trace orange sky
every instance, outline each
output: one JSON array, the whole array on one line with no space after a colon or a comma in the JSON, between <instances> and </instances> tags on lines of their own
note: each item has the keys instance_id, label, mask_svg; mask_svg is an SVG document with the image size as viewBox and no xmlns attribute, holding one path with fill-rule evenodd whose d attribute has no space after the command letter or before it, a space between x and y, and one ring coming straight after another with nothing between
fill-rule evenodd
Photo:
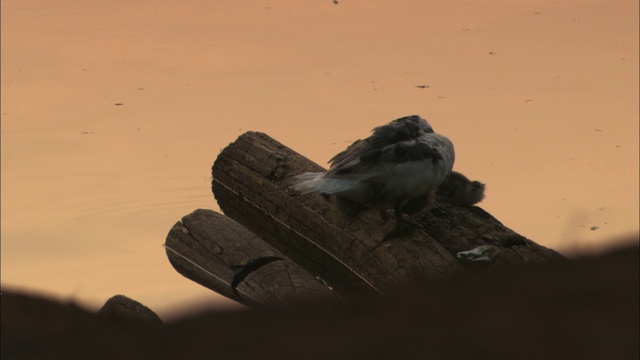
<instances>
[{"instance_id":1,"label":"orange sky","mask_svg":"<svg viewBox=\"0 0 640 360\"><path fill-rule=\"evenodd\" d=\"M173 223L196 208L218 208L210 192L210 166L221 149L246 130L263 131L322 165L355 139L366 137L371 128L404 115L418 114L428 119L436 130L452 139L456 147L456 170L487 184L487 197L481 206L516 231L541 244L569 254L603 249L638 231L638 4L637 0L599 1L417 1L305 1L156 1L10 0L1 2L2 111L2 285L36 290L97 307L113 294L125 294L149 306L165 318L197 301L218 305L230 303L173 271L161 246Z\"/></svg>"}]
</instances>

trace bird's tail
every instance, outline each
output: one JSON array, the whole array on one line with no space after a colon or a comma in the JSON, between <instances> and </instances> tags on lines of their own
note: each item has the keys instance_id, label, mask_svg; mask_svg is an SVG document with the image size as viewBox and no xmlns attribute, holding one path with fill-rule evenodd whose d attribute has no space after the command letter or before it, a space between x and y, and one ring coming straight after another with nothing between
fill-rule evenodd
<instances>
[{"instance_id":1,"label":"bird's tail","mask_svg":"<svg viewBox=\"0 0 640 360\"><path fill-rule=\"evenodd\" d=\"M322 172L310 172L295 176L295 184L291 187L295 190L304 194L312 192L318 192L326 194L332 194L342 192L349 189L353 186L353 181L329 178L324 177Z\"/></svg>"},{"instance_id":2,"label":"bird's tail","mask_svg":"<svg viewBox=\"0 0 640 360\"><path fill-rule=\"evenodd\" d=\"M304 194L319 191L319 188L321 188L322 178L323 172L309 172L299 175L295 175L295 184L291 187L295 190Z\"/></svg>"}]
</instances>

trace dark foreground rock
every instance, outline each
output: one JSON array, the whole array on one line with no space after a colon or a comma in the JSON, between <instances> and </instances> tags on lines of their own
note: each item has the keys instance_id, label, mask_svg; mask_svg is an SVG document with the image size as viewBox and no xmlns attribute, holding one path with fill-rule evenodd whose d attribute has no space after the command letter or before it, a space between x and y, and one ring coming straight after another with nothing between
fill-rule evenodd
<instances>
[{"instance_id":1,"label":"dark foreground rock","mask_svg":"<svg viewBox=\"0 0 640 360\"><path fill-rule=\"evenodd\" d=\"M153 326L160 326L163 324L161 319L152 310L140 303L123 295L115 295L108 300L99 311L97 315L108 321L116 322L126 324L137 324Z\"/></svg>"},{"instance_id":2,"label":"dark foreground rock","mask_svg":"<svg viewBox=\"0 0 640 360\"><path fill-rule=\"evenodd\" d=\"M552 358L591 359L637 359L639 355L639 266L638 247L619 250L596 258L485 269L425 286L405 284L387 298L374 297L351 302L300 303L272 309L204 313L160 326L150 326L132 322L113 322L75 306L17 293L2 292L2 329L1 359L178 359L192 358L231 359L393 359L435 358L456 359L478 358L495 359L507 358L529 359Z\"/></svg>"}]
</instances>

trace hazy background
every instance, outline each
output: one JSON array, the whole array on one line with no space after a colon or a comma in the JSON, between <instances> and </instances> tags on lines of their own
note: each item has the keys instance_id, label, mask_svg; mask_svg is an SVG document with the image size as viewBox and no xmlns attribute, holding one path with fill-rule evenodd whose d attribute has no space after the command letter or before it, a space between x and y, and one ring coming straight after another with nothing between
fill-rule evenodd
<instances>
[{"instance_id":1,"label":"hazy background","mask_svg":"<svg viewBox=\"0 0 640 360\"><path fill-rule=\"evenodd\" d=\"M454 142L457 155L455 169L487 184L487 199L480 205L509 227L535 241L569 255L604 250L638 232L638 1L452 0L357 1L235 0L136 1L38 0L2 0L1 5L1 113L1 193L2 287L47 293L97 309L112 295L125 294L149 306L165 319L203 303L231 307L231 302L177 274L168 262L162 245L172 225L197 207L219 210L210 191L210 168L220 150L247 130L262 131L322 165L354 140L368 136L371 128L405 115L419 114Z\"/></svg>"}]
</instances>

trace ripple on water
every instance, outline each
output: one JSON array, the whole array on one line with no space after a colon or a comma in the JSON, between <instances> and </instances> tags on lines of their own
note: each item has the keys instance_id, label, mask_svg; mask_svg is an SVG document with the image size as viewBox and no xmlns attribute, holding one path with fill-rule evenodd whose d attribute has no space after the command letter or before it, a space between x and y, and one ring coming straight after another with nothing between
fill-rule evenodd
<instances>
[{"instance_id":1,"label":"ripple on water","mask_svg":"<svg viewBox=\"0 0 640 360\"><path fill-rule=\"evenodd\" d=\"M114 186L107 191L95 192L89 194L85 193L76 197L66 199L55 216L59 225L82 222L88 225L92 223L111 223L115 226L130 222L141 224L145 222L154 223L170 218L173 222L167 225L166 230L183 216L198 208L207 208L219 210L209 186L210 179L194 178L178 178L172 177L147 179L133 183L129 182L123 182L118 186Z\"/></svg>"}]
</instances>

